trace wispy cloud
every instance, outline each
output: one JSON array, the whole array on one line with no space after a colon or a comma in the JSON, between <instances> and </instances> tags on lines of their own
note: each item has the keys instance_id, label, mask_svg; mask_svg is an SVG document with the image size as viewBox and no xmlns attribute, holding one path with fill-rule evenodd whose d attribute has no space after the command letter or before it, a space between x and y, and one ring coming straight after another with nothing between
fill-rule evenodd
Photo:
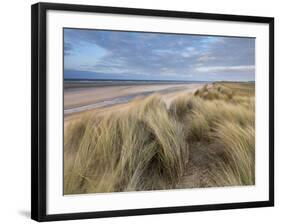
<instances>
[{"instance_id":1,"label":"wispy cloud","mask_svg":"<svg viewBox=\"0 0 281 224\"><path fill-rule=\"evenodd\" d=\"M70 55L70 53L72 49L72 45L70 43L66 42L64 44L64 55Z\"/></svg>"},{"instance_id":2,"label":"wispy cloud","mask_svg":"<svg viewBox=\"0 0 281 224\"><path fill-rule=\"evenodd\" d=\"M200 67L196 68L197 71L202 72L213 72L211 73L218 72L227 72L225 73L232 72L254 72L255 70L255 66L251 65L245 65L247 66L242 65L240 66L218 66Z\"/></svg>"}]
</instances>

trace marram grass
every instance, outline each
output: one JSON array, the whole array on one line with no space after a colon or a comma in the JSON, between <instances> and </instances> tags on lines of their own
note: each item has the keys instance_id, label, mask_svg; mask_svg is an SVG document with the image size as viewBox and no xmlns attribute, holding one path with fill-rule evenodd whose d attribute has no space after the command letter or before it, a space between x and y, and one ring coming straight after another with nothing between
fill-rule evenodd
<instances>
[{"instance_id":1,"label":"marram grass","mask_svg":"<svg viewBox=\"0 0 281 224\"><path fill-rule=\"evenodd\" d=\"M172 101L168 108L161 95L154 94L143 99L138 99L132 102L123 110L90 113L70 123L65 126L64 143L64 194L71 194L128 191L160 190L191 187L249 185L255 184L255 116L254 85L233 83L216 83L204 87L193 94L181 94Z\"/></svg>"}]
</instances>

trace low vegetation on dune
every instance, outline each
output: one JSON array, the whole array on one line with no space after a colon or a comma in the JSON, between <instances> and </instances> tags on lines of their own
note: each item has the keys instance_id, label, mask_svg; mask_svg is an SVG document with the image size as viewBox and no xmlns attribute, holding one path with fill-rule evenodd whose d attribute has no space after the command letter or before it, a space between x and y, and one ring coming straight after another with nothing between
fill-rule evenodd
<instances>
[{"instance_id":1,"label":"low vegetation on dune","mask_svg":"<svg viewBox=\"0 0 281 224\"><path fill-rule=\"evenodd\" d=\"M167 106L161 95L155 94L145 98L132 101L126 110L107 111L106 113L89 113L80 119L65 126L64 147L64 194L130 191L157 190L196 187L208 187L246 185L255 185L255 94L254 84L242 83L215 83L205 86L193 94L180 94Z\"/></svg>"}]
</instances>

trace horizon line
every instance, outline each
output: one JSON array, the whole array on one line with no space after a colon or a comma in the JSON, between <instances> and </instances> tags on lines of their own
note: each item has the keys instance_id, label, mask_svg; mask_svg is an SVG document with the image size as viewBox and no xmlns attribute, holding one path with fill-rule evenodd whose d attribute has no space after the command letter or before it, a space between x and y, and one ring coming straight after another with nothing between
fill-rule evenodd
<instances>
[{"instance_id":1,"label":"horizon line","mask_svg":"<svg viewBox=\"0 0 281 224\"><path fill-rule=\"evenodd\" d=\"M163 79L117 79L99 78L64 78L64 81L80 80L97 81L155 81L170 82L168 81L177 82L255 82L255 80L181 80Z\"/></svg>"}]
</instances>

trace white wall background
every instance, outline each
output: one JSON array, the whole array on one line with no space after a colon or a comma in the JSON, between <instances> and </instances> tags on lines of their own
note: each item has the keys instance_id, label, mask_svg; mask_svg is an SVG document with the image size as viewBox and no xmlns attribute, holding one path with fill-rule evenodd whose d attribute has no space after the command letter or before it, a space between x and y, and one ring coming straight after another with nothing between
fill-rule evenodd
<instances>
[{"instance_id":1,"label":"white wall background","mask_svg":"<svg viewBox=\"0 0 281 224\"><path fill-rule=\"evenodd\" d=\"M29 218L30 214L30 94L30 5L36 1L27 1L19 0L9 1L1 1L0 14L0 57L1 61L0 72L0 152L0 223L36 223ZM172 0L168 1L160 0L75 0L59 1L63 3L71 3L112 6L176 10L217 13L250 15L275 17L275 85L276 89L275 94L275 137L276 185L276 206L272 208L241 209L234 210L158 215L142 216L71 221L59 223L96 223L105 224L120 223L124 224L135 223L217 223L236 223L265 223L269 222L276 223L280 219L281 207L280 189L281 185L280 172L281 168L279 160L280 156L281 138L280 134L281 122L280 118L281 110L281 88L277 88L281 83L280 74L280 42L281 38L280 23L281 18L279 0L260 1L242 0L232 0L228 1L222 0Z\"/></svg>"}]
</instances>

